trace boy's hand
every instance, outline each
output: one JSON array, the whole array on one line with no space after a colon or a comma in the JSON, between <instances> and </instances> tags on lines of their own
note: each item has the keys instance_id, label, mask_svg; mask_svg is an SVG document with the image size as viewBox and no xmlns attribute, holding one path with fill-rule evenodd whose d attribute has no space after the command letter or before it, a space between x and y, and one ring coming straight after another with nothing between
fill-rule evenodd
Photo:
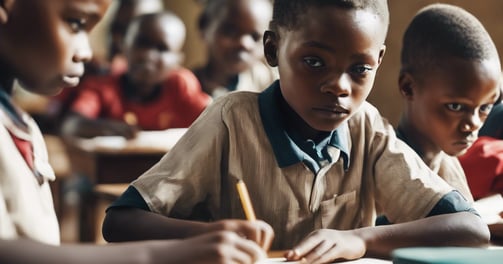
<instances>
[{"instance_id":1,"label":"boy's hand","mask_svg":"<svg viewBox=\"0 0 503 264\"><path fill-rule=\"evenodd\" d=\"M311 233L311 234L295 247L284 254L288 261L294 261L303 260L307 263L326 263L338 259L354 259L361 258L366 253L366 246L364 240L351 231L343 231L327 229L321 229Z\"/></svg>"},{"instance_id":2,"label":"boy's hand","mask_svg":"<svg viewBox=\"0 0 503 264\"><path fill-rule=\"evenodd\" d=\"M103 135L110 136L121 136L127 139L130 139L135 138L139 130L137 126L132 126L124 122L120 121L111 120L107 120L103 122L102 123L102 131Z\"/></svg>"},{"instance_id":3,"label":"boy's hand","mask_svg":"<svg viewBox=\"0 0 503 264\"><path fill-rule=\"evenodd\" d=\"M174 248L164 245L156 259L161 263L195 263L199 264L206 263L235 263L252 264L267 257L266 252L251 240L246 239L231 231L216 231L182 240L180 240L174 243Z\"/></svg>"},{"instance_id":4,"label":"boy's hand","mask_svg":"<svg viewBox=\"0 0 503 264\"><path fill-rule=\"evenodd\" d=\"M223 220L214 222L209 224L207 231L232 231L240 236L253 241L257 243L263 250L268 251L274 237L274 232L271 226L265 222L261 220L252 221L242 220L228 219L230 220Z\"/></svg>"}]
</instances>

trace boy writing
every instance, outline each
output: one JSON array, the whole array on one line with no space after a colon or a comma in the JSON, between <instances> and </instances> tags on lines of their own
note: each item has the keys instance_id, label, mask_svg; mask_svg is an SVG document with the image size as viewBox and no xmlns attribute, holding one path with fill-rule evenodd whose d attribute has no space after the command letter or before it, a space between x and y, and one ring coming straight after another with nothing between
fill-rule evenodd
<instances>
[{"instance_id":1,"label":"boy writing","mask_svg":"<svg viewBox=\"0 0 503 264\"><path fill-rule=\"evenodd\" d=\"M116 135L132 138L138 128L145 130L162 130L170 128L181 128L188 127L199 115L209 103L211 98L201 90L199 82L192 72L180 66L183 59L182 49L185 37L185 25L174 13L166 12L147 14L136 17L129 26L124 41L124 53L128 61L129 68L125 74L90 77L85 79L78 94L71 107L72 111L64 121L62 130L64 134L73 136L86 137L109 135Z\"/></svg>"},{"instance_id":2,"label":"boy writing","mask_svg":"<svg viewBox=\"0 0 503 264\"><path fill-rule=\"evenodd\" d=\"M65 87L77 85L84 69L84 63L90 60L92 54L89 44L88 34L104 14L110 2L109 0L53 0L49 1L12 0L0 2L0 262L1 263L199 263L207 261L211 263L228 263L229 258L244 263L252 263L266 254L256 244L231 232L217 232L185 240L157 241L150 241L103 246L85 245L59 245L59 230L48 182L54 179L54 173L47 160L47 151L41 134L34 120L12 103L11 96L12 86L16 78L29 91L43 95L55 95Z\"/></svg>"},{"instance_id":3,"label":"boy writing","mask_svg":"<svg viewBox=\"0 0 503 264\"><path fill-rule=\"evenodd\" d=\"M244 216L234 185L240 179L247 184L257 217L270 224L275 233L272 249L289 249L285 255L288 260L306 259L308 263L326 263L340 258L355 259L364 256L388 256L397 247L428 245L465 245L478 246L486 244L489 238L487 227L458 193L428 169L416 154L395 136L393 130L365 100L371 89L385 50L384 42L388 25L387 1L307 0L275 0L270 30L264 34L264 52L269 65L278 67L280 78L262 93L242 92L229 94L213 103L193 125L170 152L156 165L137 179L108 211L103 227L105 238L110 241L156 238L181 238L221 229L246 233ZM378 208L383 210L396 225L373 226ZM189 221L201 218L212 221L208 223ZM262 230L259 241L268 234ZM452 202L461 200L455 208Z\"/></svg>"}]
</instances>

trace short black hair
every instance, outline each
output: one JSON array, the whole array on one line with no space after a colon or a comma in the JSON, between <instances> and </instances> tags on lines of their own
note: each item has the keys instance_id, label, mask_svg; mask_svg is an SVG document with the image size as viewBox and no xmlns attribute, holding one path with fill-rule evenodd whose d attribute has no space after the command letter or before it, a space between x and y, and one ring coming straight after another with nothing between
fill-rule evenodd
<instances>
[{"instance_id":1,"label":"short black hair","mask_svg":"<svg viewBox=\"0 0 503 264\"><path fill-rule=\"evenodd\" d=\"M439 65L442 60L448 57L453 57L470 60L499 59L497 50L489 34L479 20L473 15L461 7L445 4L432 4L421 9L415 16L407 28L403 38L401 57L402 73L407 72L411 74L422 74L427 70Z\"/></svg>"},{"instance_id":2,"label":"short black hair","mask_svg":"<svg viewBox=\"0 0 503 264\"><path fill-rule=\"evenodd\" d=\"M149 13L140 15L133 18L128 27L126 33L125 40L129 38L130 31L134 28L136 28L134 33L138 34L137 30L139 30L146 25L150 25L153 23L161 22L164 23L169 23L168 25L164 24L163 26L171 32L175 31L181 31L183 35L183 41L185 41L186 33L186 27L184 23L180 17L173 12L168 10L164 10L160 12Z\"/></svg>"},{"instance_id":3,"label":"short black hair","mask_svg":"<svg viewBox=\"0 0 503 264\"><path fill-rule=\"evenodd\" d=\"M331 5L347 9L360 9L369 10L376 14L385 24L388 28L389 20L389 14L388 5L386 0L274 0L273 13L273 19L271 23L271 29L274 29L275 26L279 26L288 29L294 29L303 24L303 16L308 8L314 6L318 7Z\"/></svg>"},{"instance_id":4,"label":"short black hair","mask_svg":"<svg viewBox=\"0 0 503 264\"><path fill-rule=\"evenodd\" d=\"M198 21L198 25L199 29L205 29L210 23L213 19L220 16L222 11L227 7L228 7L235 3L244 0L198 0L199 3L203 5L203 9L199 17ZM264 1L272 3L273 0L264 0ZM247 0L250 1L258 1L256 0Z\"/></svg>"}]
</instances>

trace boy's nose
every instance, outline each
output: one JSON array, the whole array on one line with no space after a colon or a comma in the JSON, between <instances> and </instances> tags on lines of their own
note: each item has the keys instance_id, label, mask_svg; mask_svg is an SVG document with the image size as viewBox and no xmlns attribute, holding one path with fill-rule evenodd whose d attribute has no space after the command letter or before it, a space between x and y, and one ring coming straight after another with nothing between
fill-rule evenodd
<instances>
[{"instance_id":1,"label":"boy's nose","mask_svg":"<svg viewBox=\"0 0 503 264\"><path fill-rule=\"evenodd\" d=\"M255 42L252 36L248 34L246 34L241 36L240 36L239 40L239 44L242 49L248 50L252 50L255 45Z\"/></svg>"},{"instance_id":2,"label":"boy's nose","mask_svg":"<svg viewBox=\"0 0 503 264\"><path fill-rule=\"evenodd\" d=\"M73 56L72 61L77 63L84 62L88 62L91 60L93 53L87 35L79 38L74 42L78 43L76 45L75 52Z\"/></svg>"},{"instance_id":3,"label":"boy's nose","mask_svg":"<svg viewBox=\"0 0 503 264\"><path fill-rule=\"evenodd\" d=\"M476 131L480 129L483 123L483 122L478 114L474 113L472 113L467 119L466 121L461 124L461 130L464 132L472 132Z\"/></svg>"},{"instance_id":4,"label":"boy's nose","mask_svg":"<svg viewBox=\"0 0 503 264\"><path fill-rule=\"evenodd\" d=\"M333 78L328 81L321 86L321 91L324 93L331 93L336 96L339 97L346 97L350 95L351 91L351 80L347 73L341 73L343 74L338 74Z\"/></svg>"}]
</instances>

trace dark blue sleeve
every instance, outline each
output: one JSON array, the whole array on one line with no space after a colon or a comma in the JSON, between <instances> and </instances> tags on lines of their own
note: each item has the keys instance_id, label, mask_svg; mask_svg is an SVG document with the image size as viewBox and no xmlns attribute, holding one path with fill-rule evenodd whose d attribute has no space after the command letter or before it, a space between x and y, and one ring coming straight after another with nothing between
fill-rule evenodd
<instances>
[{"instance_id":1,"label":"dark blue sleeve","mask_svg":"<svg viewBox=\"0 0 503 264\"><path fill-rule=\"evenodd\" d=\"M441 198L439 201L426 217L437 215L453 213L460 212L469 212L474 214L480 216L478 213L461 194L457 191L451 191Z\"/></svg>"},{"instance_id":2,"label":"dark blue sleeve","mask_svg":"<svg viewBox=\"0 0 503 264\"><path fill-rule=\"evenodd\" d=\"M141 209L143 210L150 211L150 210L147 204L140 194L133 186L129 186L127 190L115 201L106 209L107 212L110 208L131 207Z\"/></svg>"},{"instance_id":3,"label":"dark blue sleeve","mask_svg":"<svg viewBox=\"0 0 503 264\"><path fill-rule=\"evenodd\" d=\"M444 214L454 213L461 212L469 212L474 214L480 216L478 213L468 202L458 191L451 191L442 197L426 217ZM385 215L381 215L377 217L375 224L378 225L383 225L392 224Z\"/></svg>"}]
</instances>

